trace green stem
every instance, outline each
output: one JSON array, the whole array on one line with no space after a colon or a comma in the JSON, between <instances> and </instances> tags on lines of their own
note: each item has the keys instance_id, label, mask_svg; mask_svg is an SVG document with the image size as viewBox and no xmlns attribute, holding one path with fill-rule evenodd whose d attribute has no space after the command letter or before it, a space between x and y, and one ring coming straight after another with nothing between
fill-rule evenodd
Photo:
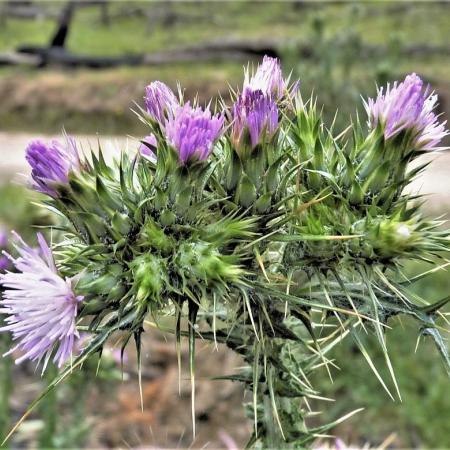
<instances>
[{"instance_id":1,"label":"green stem","mask_svg":"<svg viewBox=\"0 0 450 450\"><path fill-rule=\"evenodd\" d=\"M280 448L287 449L296 449L305 448L305 444L313 439L312 433L308 429L305 422L304 408L304 396L308 387L303 386L291 375L309 372L310 356L302 343L298 340L292 340L293 331L286 327L290 338L286 339L279 329L284 328L285 324L281 323L276 329L277 337L270 335L265 335L264 344L259 352L260 343L255 343L253 336L249 339L239 348L239 352L248 365L243 371L241 380L247 390L252 391L254 400L251 405L247 405L247 414L256 426L257 431L247 446L266 449ZM245 326L236 333L240 336L252 336L250 328ZM232 341L228 346L235 351L237 351ZM305 326L299 322L298 326Z\"/></svg>"}]
</instances>

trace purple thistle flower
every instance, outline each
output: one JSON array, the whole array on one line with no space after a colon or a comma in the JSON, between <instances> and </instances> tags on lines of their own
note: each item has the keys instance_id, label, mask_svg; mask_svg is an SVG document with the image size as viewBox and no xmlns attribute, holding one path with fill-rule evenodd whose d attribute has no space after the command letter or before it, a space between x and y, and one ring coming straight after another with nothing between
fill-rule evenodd
<instances>
[{"instance_id":1,"label":"purple thistle flower","mask_svg":"<svg viewBox=\"0 0 450 450\"><path fill-rule=\"evenodd\" d=\"M433 111L437 101L437 96L429 93L428 88L423 89L423 81L414 73L407 76L403 82L399 83L395 82L392 87L388 84L385 91L380 87L376 100L369 98L365 105L368 116L368 126L373 129L380 123L384 126L384 133L385 139L389 139L404 131L411 131L413 135L413 145L418 150L432 150L438 148L438 144L449 133L445 128L446 122L439 123L438 118Z\"/></svg>"},{"instance_id":2,"label":"purple thistle flower","mask_svg":"<svg viewBox=\"0 0 450 450\"><path fill-rule=\"evenodd\" d=\"M247 88L239 97L233 107L233 119L231 135L232 140L236 148L238 149L245 144L245 134L248 132L252 149L263 142L265 137L272 137L278 126L278 109L276 104L271 97L266 95L260 90L253 91Z\"/></svg>"},{"instance_id":3,"label":"purple thistle flower","mask_svg":"<svg viewBox=\"0 0 450 450\"><path fill-rule=\"evenodd\" d=\"M2 327L0 331L12 331L13 340L18 342L6 355L18 350L24 352L22 356L15 360L17 365L26 359L39 362L44 358L43 369L44 370L55 348L57 347L53 360L60 368L71 355L75 340L79 337L75 324L78 304L84 298L74 293L72 279L63 279L58 274L51 251L42 235L38 233L39 250L31 248L15 233L17 241L15 246L20 256L15 259L8 255L17 272L10 272L0 275L0 286L4 288L3 298L0 303L0 313L8 315L5 320L6 326Z\"/></svg>"},{"instance_id":4,"label":"purple thistle flower","mask_svg":"<svg viewBox=\"0 0 450 450\"><path fill-rule=\"evenodd\" d=\"M279 60L277 58L273 58L266 55L263 59L263 61L258 67L255 73L250 77L248 69L245 74L244 89L250 88L253 91L262 91L264 95L273 96L278 99L282 97L286 87L286 83L283 77Z\"/></svg>"},{"instance_id":5,"label":"purple thistle flower","mask_svg":"<svg viewBox=\"0 0 450 450\"><path fill-rule=\"evenodd\" d=\"M55 198L58 197L57 186L59 184L66 185L69 180L69 176L70 172L80 171L81 164L76 145L75 140L67 135L65 145L55 140L48 145L39 140L32 141L26 148L26 158L32 169L31 175L34 182L33 186L35 190Z\"/></svg>"},{"instance_id":6,"label":"purple thistle flower","mask_svg":"<svg viewBox=\"0 0 450 450\"><path fill-rule=\"evenodd\" d=\"M164 125L167 118L172 117L174 112L179 106L179 102L172 90L165 84L159 81L155 81L146 87L145 91L146 93L144 98L148 114L155 120L162 125Z\"/></svg>"},{"instance_id":7,"label":"purple thistle flower","mask_svg":"<svg viewBox=\"0 0 450 450\"><path fill-rule=\"evenodd\" d=\"M156 155L154 151L152 150L156 150L157 146L157 141L155 135L151 133L143 139L141 144L139 148L139 152L142 157L152 162L156 162Z\"/></svg>"},{"instance_id":8,"label":"purple thistle flower","mask_svg":"<svg viewBox=\"0 0 450 450\"><path fill-rule=\"evenodd\" d=\"M215 142L221 134L224 121L223 115L219 114L213 116L207 107L204 111L201 107L192 108L188 101L184 106L178 108L175 112L174 116L168 119L165 130L168 141L178 152L180 161L183 165L192 160L198 160L203 161L208 157L212 150Z\"/></svg>"}]
</instances>

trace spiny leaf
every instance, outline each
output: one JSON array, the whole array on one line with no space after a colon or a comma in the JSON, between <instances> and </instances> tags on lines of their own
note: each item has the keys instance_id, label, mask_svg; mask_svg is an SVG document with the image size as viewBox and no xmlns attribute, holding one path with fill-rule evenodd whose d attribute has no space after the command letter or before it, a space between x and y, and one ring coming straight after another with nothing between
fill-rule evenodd
<instances>
[{"instance_id":1,"label":"spiny leaf","mask_svg":"<svg viewBox=\"0 0 450 450\"><path fill-rule=\"evenodd\" d=\"M382 350L386 363L398 395L401 402L401 395L392 365L390 359L387 348L383 331L380 325L378 311L379 303L369 283L368 289L370 296L373 302L373 307L374 315L376 320L375 325L376 334Z\"/></svg>"},{"instance_id":2,"label":"spiny leaf","mask_svg":"<svg viewBox=\"0 0 450 450\"><path fill-rule=\"evenodd\" d=\"M258 282L252 282L248 281L248 283L258 291L270 295L273 300L278 301L283 300L293 302L291 304L305 307L316 308L320 310L324 310L333 312L337 312L348 315L360 317L367 320L374 321L373 319L365 315L357 313L353 311L334 306L330 306L326 304L312 301L308 300L304 298L284 293L283 292Z\"/></svg>"},{"instance_id":3,"label":"spiny leaf","mask_svg":"<svg viewBox=\"0 0 450 450\"><path fill-rule=\"evenodd\" d=\"M310 432L315 433L322 433L335 427L341 423L347 420L354 415L364 410L364 408L359 408L355 410L350 412L334 421L322 426L315 428L311 429Z\"/></svg>"},{"instance_id":4,"label":"spiny leaf","mask_svg":"<svg viewBox=\"0 0 450 450\"><path fill-rule=\"evenodd\" d=\"M440 354L441 354L445 367L447 373L450 378L450 359L448 351L447 346L439 332L436 328L432 328L428 327L423 329L422 332L423 335L427 335L432 337Z\"/></svg>"},{"instance_id":5,"label":"spiny leaf","mask_svg":"<svg viewBox=\"0 0 450 450\"><path fill-rule=\"evenodd\" d=\"M344 240L355 239L363 237L363 235L324 235L302 234L295 234L291 235L278 233L274 233L273 238L274 241L285 242L308 241L335 241Z\"/></svg>"},{"instance_id":6,"label":"spiny leaf","mask_svg":"<svg viewBox=\"0 0 450 450\"><path fill-rule=\"evenodd\" d=\"M379 381L384 389L392 400L394 401L394 398L382 378L375 366L368 352L364 346L356 330L352 329L350 331L351 335L359 349L362 354L366 360L376 377Z\"/></svg>"},{"instance_id":7,"label":"spiny leaf","mask_svg":"<svg viewBox=\"0 0 450 450\"><path fill-rule=\"evenodd\" d=\"M143 395L142 384L142 355L141 351L142 343L141 338L142 328L139 329L139 330L134 333L134 336L136 347L137 364L138 376L139 392L140 396L141 410L143 413L144 409Z\"/></svg>"}]
</instances>

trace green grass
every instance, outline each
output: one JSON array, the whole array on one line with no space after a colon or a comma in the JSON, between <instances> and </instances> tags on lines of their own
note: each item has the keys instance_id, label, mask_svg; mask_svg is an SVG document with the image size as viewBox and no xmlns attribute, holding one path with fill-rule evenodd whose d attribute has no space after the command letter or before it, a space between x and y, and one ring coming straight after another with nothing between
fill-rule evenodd
<instances>
[{"instance_id":1,"label":"green grass","mask_svg":"<svg viewBox=\"0 0 450 450\"><path fill-rule=\"evenodd\" d=\"M169 5L157 2L118 2L110 2L111 25L105 26L100 23L100 10L94 7L77 9L68 38L68 49L79 54L119 56L128 53L149 53L214 40L232 39L277 40L284 43L282 54L286 71L294 70L294 75L300 77L305 97L314 89L320 100L331 102L326 108L330 116L334 113L338 103L345 104L343 124L359 103L359 89L373 95L375 78L380 64L372 59L354 60L350 79L342 74L342 61L332 61L339 40L346 39L353 33L359 37L363 45L389 46L395 41L399 47L422 44L448 46L447 21L449 6L435 3L406 5L398 3L383 3L305 4L297 7L290 3L237 1L232 2L174 3ZM228 82L234 87L239 86L242 79L242 61L178 64L156 67L122 68L92 72L84 69L63 71L55 69L40 71L17 68L0 68L0 120L2 130L17 130L58 132L63 125L72 133L142 133L142 128L129 110L134 101L141 101L145 85L152 80L160 79L174 86L177 79L186 89L187 98L193 98L198 91L203 102L219 93L226 96ZM8 19L0 28L0 51L7 51L23 45L46 45L55 29L54 20L28 20ZM407 72L416 71L426 78L439 81L439 90L449 95L450 56L437 55L416 58L399 56L389 60L390 77L399 77ZM318 43L312 25L319 17L325 25L324 37L329 43L329 58L332 65L332 75L328 81L316 77L317 64L323 63L307 59L300 60L294 49L300 44L316 48ZM353 86L343 101L327 94L333 90L340 93L339 82ZM123 14L125 9L141 8L147 11L149 17ZM60 11L63 5L59 2L41 2L43 7ZM164 19L170 13L174 21L169 26Z\"/></svg>"},{"instance_id":2,"label":"green grass","mask_svg":"<svg viewBox=\"0 0 450 450\"><path fill-rule=\"evenodd\" d=\"M235 38L282 38L298 40L308 40L308 22L319 13L330 24L329 33L333 34L353 22L367 43L383 43L390 34L395 34L409 44L426 42L432 45L447 45L448 5L433 3L419 3L400 11L392 11L399 3L379 3L327 5L308 4L300 8L289 3L271 2L204 2L200 5L196 3L176 3L166 6L160 3L148 2L118 2L110 3L109 12L113 18L109 26L102 26L98 8L84 8L76 11L69 37L69 48L80 53L116 55L129 52L134 53L157 51L212 39ZM55 22L49 19L30 21L9 18L0 29L0 51L9 50L23 44L45 45L55 28ZM134 7L146 10L149 17L134 15L119 15L125 10ZM47 8L59 11L62 6L60 2L40 2ZM165 24L161 16L170 12L175 18L171 26Z\"/></svg>"}]
</instances>

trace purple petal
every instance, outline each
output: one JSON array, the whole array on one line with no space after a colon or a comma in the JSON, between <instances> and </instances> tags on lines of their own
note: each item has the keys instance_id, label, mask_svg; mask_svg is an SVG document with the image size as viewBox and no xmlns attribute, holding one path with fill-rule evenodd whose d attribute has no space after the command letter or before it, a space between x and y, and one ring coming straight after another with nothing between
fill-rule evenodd
<instances>
[{"instance_id":1,"label":"purple petal","mask_svg":"<svg viewBox=\"0 0 450 450\"><path fill-rule=\"evenodd\" d=\"M179 106L179 102L172 90L165 84L159 81L155 81L146 87L146 94L144 98L148 113L151 117L162 125L164 125L167 118L172 116L174 112Z\"/></svg>"},{"instance_id":2,"label":"purple petal","mask_svg":"<svg viewBox=\"0 0 450 450\"><path fill-rule=\"evenodd\" d=\"M63 144L55 140L48 144L38 140L33 141L26 147L26 159L30 165L32 170L31 176L32 176L34 189L38 191L53 197L57 197L58 193L56 188L58 184L67 184L70 171L80 171L81 164L75 142L72 137L67 137L66 142Z\"/></svg>"},{"instance_id":3,"label":"purple petal","mask_svg":"<svg viewBox=\"0 0 450 450\"><path fill-rule=\"evenodd\" d=\"M252 148L262 143L264 137L272 137L278 127L278 109L276 104L271 97L266 95L260 90L254 91L247 87L233 106L232 140L236 148L238 148L245 143L243 141L246 130L249 134Z\"/></svg>"},{"instance_id":4,"label":"purple petal","mask_svg":"<svg viewBox=\"0 0 450 450\"><path fill-rule=\"evenodd\" d=\"M168 119L165 130L168 141L178 152L181 164L185 164L192 160L198 160L203 161L209 156L213 148L215 142L221 134L224 121L223 115L218 114L213 116L207 107L204 111L201 107L194 108L188 103L174 111L174 117Z\"/></svg>"},{"instance_id":5,"label":"purple petal","mask_svg":"<svg viewBox=\"0 0 450 450\"><path fill-rule=\"evenodd\" d=\"M263 95L273 96L278 99L282 97L286 87L286 83L283 77L280 62L277 58L273 58L266 55L254 74L251 77L247 71L244 83L244 89L249 88L253 91L262 91Z\"/></svg>"}]
</instances>

